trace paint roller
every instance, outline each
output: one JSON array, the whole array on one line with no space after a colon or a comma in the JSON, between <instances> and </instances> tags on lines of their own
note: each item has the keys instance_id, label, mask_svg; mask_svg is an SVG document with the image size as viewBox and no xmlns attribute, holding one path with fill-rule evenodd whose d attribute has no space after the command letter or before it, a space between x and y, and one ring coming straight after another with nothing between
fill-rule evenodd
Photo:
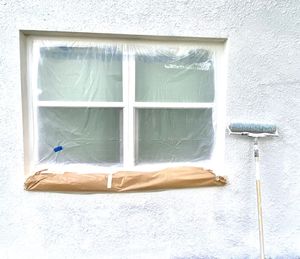
<instances>
[{"instance_id":1,"label":"paint roller","mask_svg":"<svg viewBox=\"0 0 300 259\"><path fill-rule=\"evenodd\" d=\"M228 126L229 134L242 135L254 138L254 149L253 147L254 154L256 173L256 187L257 203L258 219L259 233L260 255L260 259L265 259L264 250L264 244L263 223L262 212L261 189L260 173L259 162L259 156L258 139L262 137L273 136L278 136L277 128L275 125L271 124L247 123L242 123L236 122L238 123L232 123Z\"/></svg>"}]
</instances>

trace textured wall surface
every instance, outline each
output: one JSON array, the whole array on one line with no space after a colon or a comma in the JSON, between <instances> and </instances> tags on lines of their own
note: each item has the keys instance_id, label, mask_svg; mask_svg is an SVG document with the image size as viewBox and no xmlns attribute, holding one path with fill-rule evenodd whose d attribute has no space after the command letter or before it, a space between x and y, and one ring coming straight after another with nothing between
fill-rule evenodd
<instances>
[{"instance_id":1,"label":"textured wall surface","mask_svg":"<svg viewBox=\"0 0 300 259\"><path fill-rule=\"evenodd\" d=\"M0 0L0 158L0 258L53 258L57 259L64 258L156 258L257 258L258 252L255 189L252 158L252 147L248 139L226 136L226 151L224 173L228 175L231 184L223 188L203 188L146 193L78 195L47 193L31 193L23 191L23 166L22 125L19 59L19 29L162 35L212 37L228 37L228 82L226 110L228 123L231 119L271 121L278 125L281 137L262 141L262 172L266 255L272 258L300 258L300 136L299 132L300 96L300 5L298 0L254 0L250 1L226 0L148 0L102 0L66 0Z\"/></svg>"}]
</instances>

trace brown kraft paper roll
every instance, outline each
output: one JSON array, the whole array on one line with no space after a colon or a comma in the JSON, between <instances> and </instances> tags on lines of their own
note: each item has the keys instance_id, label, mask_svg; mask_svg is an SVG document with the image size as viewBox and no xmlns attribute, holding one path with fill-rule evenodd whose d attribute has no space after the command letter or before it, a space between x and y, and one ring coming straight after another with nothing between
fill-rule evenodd
<instances>
[{"instance_id":1,"label":"brown kraft paper roll","mask_svg":"<svg viewBox=\"0 0 300 259\"><path fill-rule=\"evenodd\" d=\"M110 179L110 174L102 173L96 173L82 174L71 172L58 173L47 171L49 170L40 171L29 177L25 182L25 190L32 191L74 192L118 192L141 191L161 190L179 188L190 188L206 186L224 186L227 182L225 177L215 175L212 170L195 167L174 167L152 172L120 171L112 174ZM107 187L111 184L111 188Z\"/></svg>"}]
</instances>

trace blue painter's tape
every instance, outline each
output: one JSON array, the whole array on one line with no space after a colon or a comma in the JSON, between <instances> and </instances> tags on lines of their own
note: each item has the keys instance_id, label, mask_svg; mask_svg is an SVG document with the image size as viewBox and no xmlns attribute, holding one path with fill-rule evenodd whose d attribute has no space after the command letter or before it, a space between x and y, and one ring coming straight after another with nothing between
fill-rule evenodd
<instances>
[{"instance_id":1,"label":"blue painter's tape","mask_svg":"<svg viewBox=\"0 0 300 259\"><path fill-rule=\"evenodd\" d=\"M62 146L56 146L53 150L54 152L58 152L64 149L63 148Z\"/></svg>"}]
</instances>

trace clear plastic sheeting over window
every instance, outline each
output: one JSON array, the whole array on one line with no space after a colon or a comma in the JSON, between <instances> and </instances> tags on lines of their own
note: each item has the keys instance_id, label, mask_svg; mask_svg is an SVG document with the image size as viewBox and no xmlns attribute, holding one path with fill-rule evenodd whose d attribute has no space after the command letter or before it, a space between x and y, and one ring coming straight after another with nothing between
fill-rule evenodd
<instances>
[{"instance_id":1,"label":"clear plastic sheeting over window","mask_svg":"<svg viewBox=\"0 0 300 259\"><path fill-rule=\"evenodd\" d=\"M122 110L118 108L59 108L55 107L47 108L43 107L38 110L39 131L38 154L40 163L58 163L62 164L77 163L104 164L102 165L120 164L122 160Z\"/></svg>"},{"instance_id":2,"label":"clear plastic sheeting over window","mask_svg":"<svg viewBox=\"0 0 300 259\"><path fill-rule=\"evenodd\" d=\"M122 101L122 52L115 46L100 46L96 47L71 47L66 46L50 47L45 46L40 48L40 55L38 71L38 78L39 100L43 101L47 101L51 100L56 101Z\"/></svg>"},{"instance_id":3,"label":"clear plastic sheeting over window","mask_svg":"<svg viewBox=\"0 0 300 259\"><path fill-rule=\"evenodd\" d=\"M32 38L31 43L29 66L30 86L29 90L32 106L32 131L30 144L34 154L32 161L34 165L59 165L74 164L95 165L103 167L134 168L141 165L147 165L188 162L201 164L201 162L210 160L214 152L216 137L215 105L216 65L216 54L214 49L195 43L186 45L181 42L165 43L153 42L141 42L134 40L121 40L117 41L95 40L48 39Z\"/></svg>"},{"instance_id":4,"label":"clear plastic sheeting over window","mask_svg":"<svg viewBox=\"0 0 300 259\"><path fill-rule=\"evenodd\" d=\"M136 139L136 163L188 162L209 159L211 153L213 142L213 131L211 115L212 113L211 109L139 109L137 119L138 123Z\"/></svg>"},{"instance_id":5,"label":"clear plastic sheeting over window","mask_svg":"<svg viewBox=\"0 0 300 259\"><path fill-rule=\"evenodd\" d=\"M214 69L212 57L212 53L206 50L197 48L171 47L141 47L136 49L136 101L164 102L213 102L214 98Z\"/></svg>"},{"instance_id":6,"label":"clear plastic sheeting over window","mask_svg":"<svg viewBox=\"0 0 300 259\"><path fill-rule=\"evenodd\" d=\"M206 160L210 158L213 142L213 138L212 113L211 109L139 109L137 119L138 123L136 159L137 163L177 162L188 162L193 161Z\"/></svg>"}]
</instances>

